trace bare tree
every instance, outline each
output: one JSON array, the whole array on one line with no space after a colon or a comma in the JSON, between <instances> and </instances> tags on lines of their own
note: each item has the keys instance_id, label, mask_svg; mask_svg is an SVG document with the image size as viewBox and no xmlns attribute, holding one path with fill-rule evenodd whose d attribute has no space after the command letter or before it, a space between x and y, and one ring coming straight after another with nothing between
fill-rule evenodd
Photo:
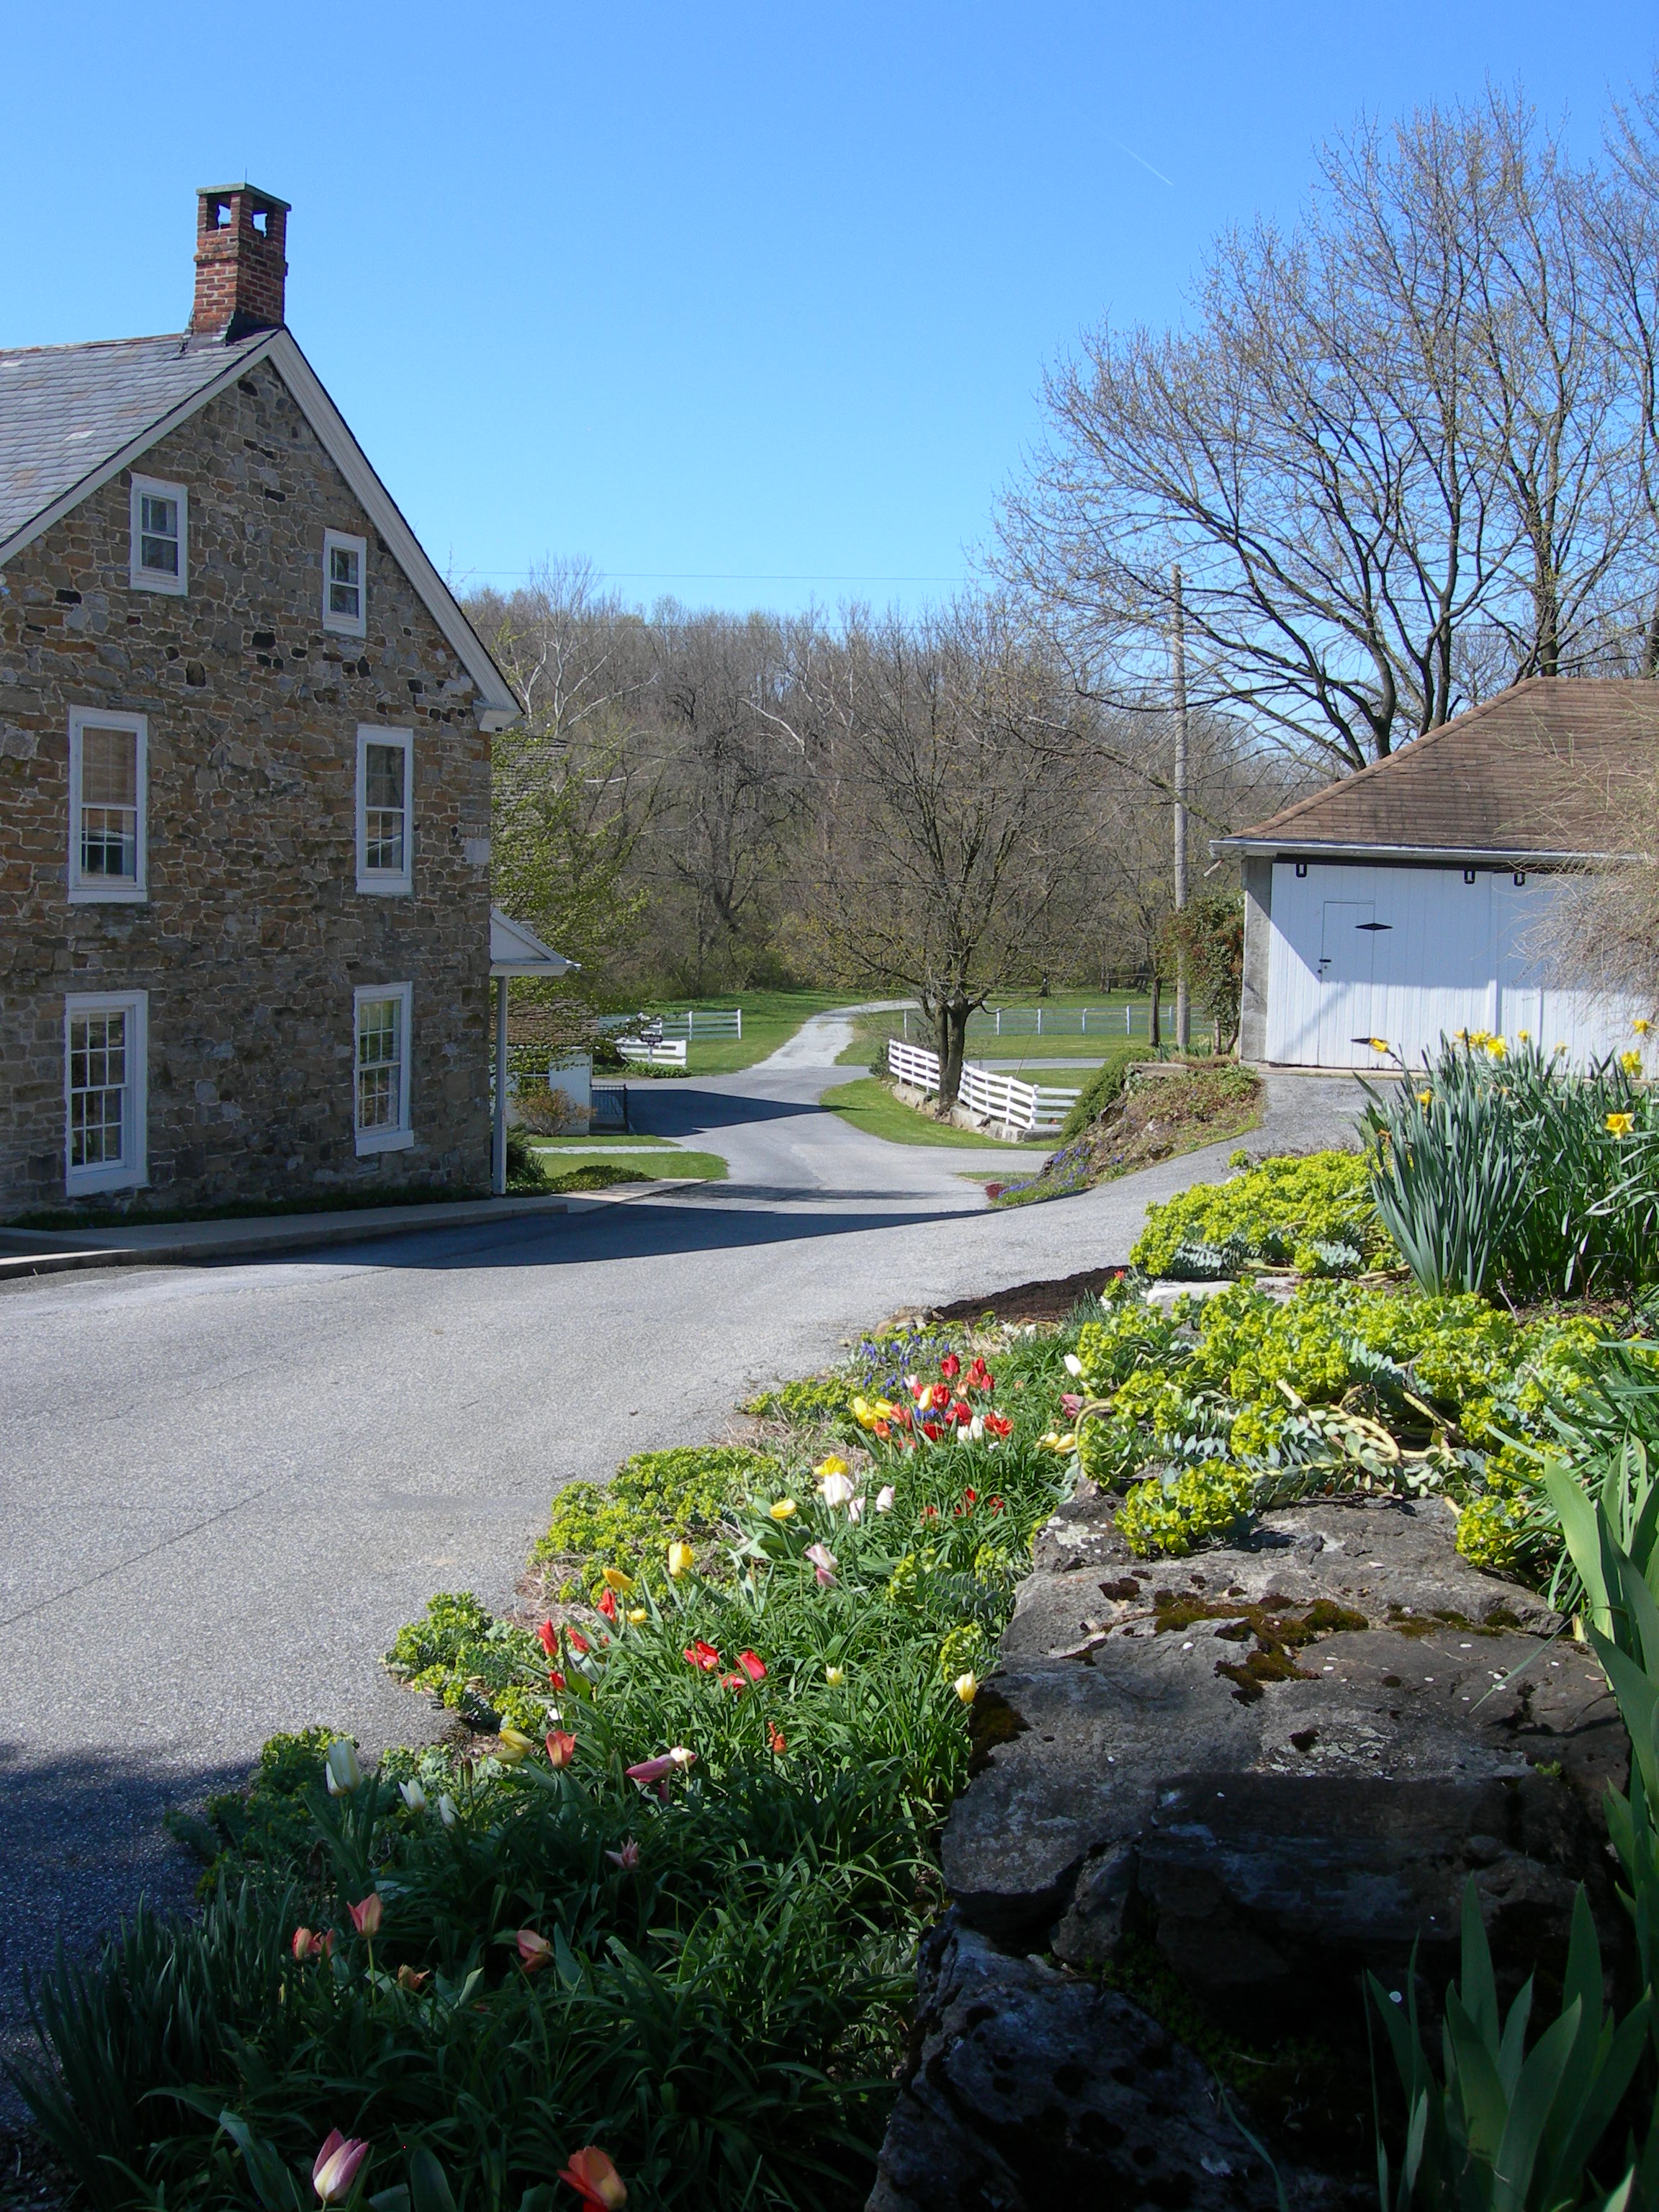
<instances>
[{"instance_id":1,"label":"bare tree","mask_svg":"<svg viewBox=\"0 0 1659 2212\"><path fill-rule=\"evenodd\" d=\"M1058 894L1083 857L1076 830L1086 750L1076 703L1062 675L999 605L967 600L910 627L896 619L854 625L836 647L817 641L794 704L794 728L804 750L820 760L817 800L836 823L833 866L812 887L807 925L833 970L853 984L915 994L939 1045L941 1112L957 1102L969 1015L1002 984L1028 978L1048 949Z\"/></svg>"},{"instance_id":2,"label":"bare tree","mask_svg":"<svg viewBox=\"0 0 1659 2212\"><path fill-rule=\"evenodd\" d=\"M1313 204L1288 236L1266 225L1220 240L1202 278L1189 331L1099 331L1046 382L1048 437L1001 514L998 571L1041 605L1084 689L1133 711L1162 708L1176 563L1183 571L1189 690L1194 702L1229 706L1296 754L1339 774L1383 756L1490 689L1530 672L1564 672L1601 655L1633 566L1651 565L1652 532L1623 495L1632 447L1631 407L1613 368L1582 179L1523 104L1492 97L1480 109L1423 112L1388 137L1370 125L1325 152Z\"/></svg>"}]
</instances>

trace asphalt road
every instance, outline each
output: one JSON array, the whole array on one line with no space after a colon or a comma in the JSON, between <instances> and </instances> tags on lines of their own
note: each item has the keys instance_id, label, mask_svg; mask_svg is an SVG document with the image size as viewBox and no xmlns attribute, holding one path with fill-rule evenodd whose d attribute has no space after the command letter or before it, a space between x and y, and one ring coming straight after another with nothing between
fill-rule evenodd
<instances>
[{"instance_id":1,"label":"asphalt road","mask_svg":"<svg viewBox=\"0 0 1659 2212\"><path fill-rule=\"evenodd\" d=\"M605 1475L632 1449L718 1437L755 1388L833 1359L842 1339L898 1309L1123 1260L1147 1202L1218 1170L1228 1147L1194 1155L1066 1202L994 1214L965 1173L987 1155L884 1144L816 1106L846 1029L825 1017L763 1067L724 1079L633 1086L646 1127L725 1154L732 1180L574 1214L448 1229L246 1263L63 1275L0 1286L0 2026L15 2048L21 1969L48 1960L58 1933L78 1948L147 1891L158 1902L183 1902L196 1869L164 1837L160 1815L242 1776L271 1733L319 1721L352 1731L369 1749L431 1733L429 1710L391 1683L378 1662L395 1632L436 1589L466 1587L501 1605L560 1484ZM1279 1079L1259 1147L1327 1141L1352 1100L1352 1086Z\"/></svg>"}]
</instances>

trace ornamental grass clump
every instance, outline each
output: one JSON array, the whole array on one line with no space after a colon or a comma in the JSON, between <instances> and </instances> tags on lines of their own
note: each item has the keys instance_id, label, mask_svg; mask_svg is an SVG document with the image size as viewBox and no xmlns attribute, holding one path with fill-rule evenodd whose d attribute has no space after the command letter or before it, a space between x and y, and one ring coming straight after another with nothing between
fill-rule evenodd
<instances>
[{"instance_id":1,"label":"ornamental grass clump","mask_svg":"<svg viewBox=\"0 0 1659 2212\"><path fill-rule=\"evenodd\" d=\"M1559 1047L1547 1057L1534 1041L1467 1032L1443 1041L1439 1052L1385 1092L1369 1085L1364 1125L1376 1209L1414 1279L1425 1290L1500 1291L1517 1300L1626 1293L1659 1277L1659 1111L1640 1079L1641 1060L1634 1050L1577 1072Z\"/></svg>"}]
</instances>

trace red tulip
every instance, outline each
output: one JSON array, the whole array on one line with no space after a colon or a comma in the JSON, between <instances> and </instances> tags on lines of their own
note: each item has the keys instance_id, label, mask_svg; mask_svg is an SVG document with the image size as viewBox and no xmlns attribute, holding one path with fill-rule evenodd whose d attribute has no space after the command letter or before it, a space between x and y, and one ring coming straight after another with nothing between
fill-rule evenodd
<instances>
[{"instance_id":1,"label":"red tulip","mask_svg":"<svg viewBox=\"0 0 1659 2212\"><path fill-rule=\"evenodd\" d=\"M592 2145L575 2151L556 2177L576 2191L588 2212L619 2212L627 2201L627 2190L608 2155Z\"/></svg>"},{"instance_id":2,"label":"red tulip","mask_svg":"<svg viewBox=\"0 0 1659 2212\"><path fill-rule=\"evenodd\" d=\"M782 1756L786 1748L786 1739L782 1732L773 1723L769 1723L769 1747L774 1755Z\"/></svg>"},{"instance_id":3,"label":"red tulip","mask_svg":"<svg viewBox=\"0 0 1659 2212\"><path fill-rule=\"evenodd\" d=\"M940 1373L949 1381L954 1380L962 1369L959 1357L952 1351L943 1357L939 1364Z\"/></svg>"},{"instance_id":4,"label":"red tulip","mask_svg":"<svg viewBox=\"0 0 1659 2212\"><path fill-rule=\"evenodd\" d=\"M925 1519L930 1519L938 1517L938 1506L930 1504L923 1508L921 1511L921 1517Z\"/></svg>"},{"instance_id":5,"label":"red tulip","mask_svg":"<svg viewBox=\"0 0 1659 2212\"><path fill-rule=\"evenodd\" d=\"M614 1592L607 1586L599 1597L597 1609L606 1620L614 1622L617 1618L617 1604Z\"/></svg>"},{"instance_id":6,"label":"red tulip","mask_svg":"<svg viewBox=\"0 0 1659 2212\"><path fill-rule=\"evenodd\" d=\"M929 1419L921 1424L922 1431L930 1441L938 1441L941 1432L940 1424L936 1420Z\"/></svg>"},{"instance_id":7,"label":"red tulip","mask_svg":"<svg viewBox=\"0 0 1659 2212\"><path fill-rule=\"evenodd\" d=\"M378 1891L374 1891L359 1903L349 1906L349 1915L357 1931L370 1940L379 1931L382 1923L384 1908L382 1898Z\"/></svg>"},{"instance_id":8,"label":"red tulip","mask_svg":"<svg viewBox=\"0 0 1659 2212\"><path fill-rule=\"evenodd\" d=\"M720 1666L720 1656L717 1649L702 1639L697 1639L693 1645L684 1649L683 1656L693 1668L707 1672L715 1671Z\"/></svg>"},{"instance_id":9,"label":"red tulip","mask_svg":"<svg viewBox=\"0 0 1659 2212\"><path fill-rule=\"evenodd\" d=\"M522 1928L517 1931L516 1943L521 1964L526 1974L532 1973L550 1962L553 1956L552 1946L539 1932L529 1928Z\"/></svg>"},{"instance_id":10,"label":"red tulip","mask_svg":"<svg viewBox=\"0 0 1659 2212\"><path fill-rule=\"evenodd\" d=\"M914 1416L909 1408L900 1408L893 1417L893 1425L908 1432L914 1425Z\"/></svg>"},{"instance_id":11,"label":"red tulip","mask_svg":"<svg viewBox=\"0 0 1659 2212\"><path fill-rule=\"evenodd\" d=\"M745 1678L739 1674L732 1673L721 1675L719 1679L720 1687L740 1692L748 1686Z\"/></svg>"},{"instance_id":12,"label":"red tulip","mask_svg":"<svg viewBox=\"0 0 1659 2212\"><path fill-rule=\"evenodd\" d=\"M564 1674L556 1668L550 1669L548 1677L550 1686L556 1692L563 1692L567 1687L567 1680Z\"/></svg>"},{"instance_id":13,"label":"red tulip","mask_svg":"<svg viewBox=\"0 0 1659 2212\"><path fill-rule=\"evenodd\" d=\"M331 2130L317 2153L313 2172L313 2185L322 2205L336 2203L348 2195L359 2170L369 2153L367 2141L343 2138L337 2130Z\"/></svg>"},{"instance_id":14,"label":"red tulip","mask_svg":"<svg viewBox=\"0 0 1659 2212\"><path fill-rule=\"evenodd\" d=\"M586 1655L592 1648L588 1641L578 1630L567 1630L567 1640L571 1650L581 1655Z\"/></svg>"},{"instance_id":15,"label":"red tulip","mask_svg":"<svg viewBox=\"0 0 1659 2212\"><path fill-rule=\"evenodd\" d=\"M890 1423L885 1418L877 1418L873 1424L873 1432L878 1440L884 1441L888 1440L891 1433Z\"/></svg>"},{"instance_id":16,"label":"red tulip","mask_svg":"<svg viewBox=\"0 0 1659 2212\"><path fill-rule=\"evenodd\" d=\"M943 1382L933 1386L929 1394L932 1407L936 1411L942 1411L949 1407L952 1395L948 1386Z\"/></svg>"},{"instance_id":17,"label":"red tulip","mask_svg":"<svg viewBox=\"0 0 1659 2212\"><path fill-rule=\"evenodd\" d=\"M429 1978L429 1970L417 1971L406 1964L398 1968L397 1978L398 1986L412 1993L417 1993L426 1979Z\"/></svg>"},{"instance_id":18,"label":"red tulip","mask_svg":"<svg viewBox=\"0 0 1659 2212\"><path fill-rule=\"evenodd\" d=\"M988 1499L988 1510L992 1513L999 1513L1005 1510L1006 1502L1000 1495L994 1495Z\"/></svg>"},{"instance_id":19,"label":"red tulip","mask_svg":"<svg viewBox=\"0 0 1659 2212\"><path fill-rule=\"evenodd\" d=\"M757 1683L766 1676L767 1668L752 1650L746 1650L738 1655L738 1664L742 1668L751 1681Z\"/></svg>"},{"instance_id":20,"label":"red tulip","mask_svg":"<svg viewBox=\"0 0 1659 2212\"><path fill-rule=\"evenodd\" d=\"M559 1730L548 1732L545 1740L545 1745L550 1763L555 1770L562 1769L572 1762L576 1748L576 1740L573 1735Z\"/></svg>"},{"instance_id":21,"label":"red tulip","mask_svg":"<svg viewBox=\"0 0 1659 2212\"><path fill-rule=\"evenodd\" d=\"M987 1413L983 1418L986 1433L999 1438L1005 1438L1012 1434L1012 1422L1009 1417L997 1413Z\"/></svg>"},{"instance_id":22,"label":"red tulip","mask_svg":"<svg viewBox=\"0 0 1659 2212\"><path fill-rule=\"evenodd\" d=\"M969 1487L964 1489L963 1495L963 1503L965 1506L970 1507L977 1502L977 1493L974 1489Z\"/></svg>"},{"instance_id":23,"label":"red tulip","mask_svg":"<svg viewBox=\"0 0 1659 2212\"><path fill-rule=\"evenodd\" d=\"M950 1418L957 1426L966 1426L970 1424L974 1417L972 1409L965 1401L957 1400L950 1407Z\"/></svg>"},{"instance_id":24,"label":"red tulip","mask_svg":"<svg viewBox=\"0 0 1659 2212\"><path fill-rule=\"evenodd\" d=\"M558 1649L558 1637L556 1630L550 1619L543 1620L537 1627L536 1633L549 1658L556 1658Z\"/></svg>"}]
</instances>

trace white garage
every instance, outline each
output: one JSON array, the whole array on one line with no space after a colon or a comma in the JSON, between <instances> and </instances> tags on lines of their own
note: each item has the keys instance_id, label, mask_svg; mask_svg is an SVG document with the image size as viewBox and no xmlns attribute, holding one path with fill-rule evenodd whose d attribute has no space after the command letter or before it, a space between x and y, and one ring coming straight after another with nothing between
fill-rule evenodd
<instances>
[{"instance_id":1,"label":"white garage","mask_svg":"<svg viewBox=\"0 0 1659 2212\"><path fill-rule=\"evenodd\" d=\"M1269 1064L1322 1068L1380 1068L1389 1064L1370 1041L1381 1040L1413 1063L1460 1029L1532 1038L1579 1061L1629 1046L1632 1018L1654 1010L1599 991L1554 960L1549 916L1565 869L1616 854L1621 793L1659 767L1659 684L1534 678L1376 763L1212 849L1240 859L1247 903L1242 1056Z\"/></svg>"}]
</instances>

